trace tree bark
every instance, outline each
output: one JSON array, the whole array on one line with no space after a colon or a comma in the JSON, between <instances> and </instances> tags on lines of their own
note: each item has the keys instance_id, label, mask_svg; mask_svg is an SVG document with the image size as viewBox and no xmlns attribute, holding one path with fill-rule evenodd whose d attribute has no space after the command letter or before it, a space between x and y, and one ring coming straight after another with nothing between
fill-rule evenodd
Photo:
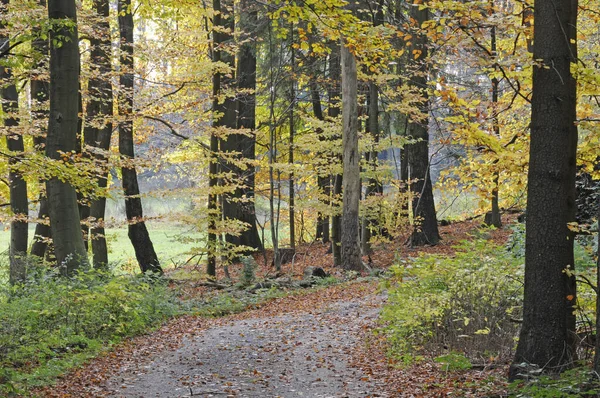
<instances>
[{"instance_id":1,"label":"tree bark","mask_svg":"<svg viewBox=\"0 0 600 398\"><path fill-rule=\"evenodd\" d=\"M56 161L61 158L60 152L67 153L76 150L78 117L78 103L79 57L76 6L74 0L49 0L48 5L48 15L51 20L68 21L72 26L60 26L50 32L50 43L60 43L60 45L52 45L50 49L50 110L46 149L46 156ZM49 212L55 255L62 274L70 275L82 265L87 265L88 261L81 231L76 191L71 184L55 176L46 182L49 205Z\"/></svg>"},{"instance_id":2,"label":"tree bark","mask_svg":"<svg viewBox=\"0 0 600 398\"><path fill-rule=\"evenodd\" d=\"M339 103L341 75L340 50L340 45L334 42L329 58L329 76L330 82L328 96L328 116L333 119L338 117L340 113ZM341 242L341 231L342 217L339 208L335 208L332 216L331 237L332 252L334 261L334 266L338 267L342 267ZM343 177L339 173L331 177L333 184L332 196L336 199L342 194L342 187ZM340 157L339 162L343 161ZM333 207L339 207L334 204Z\"/></svg>"},{"instance_id":3,"label":"tree bark","mask_svg":"<svg viewBox=\"0 0 600 398\"><path fill-rule=\"evenodd\" d=\"M427 92L427 64L428 60L427 39L426 35L417 33L414 42L415 50L420 51L414 63L410 84L421 93L422 98L419 109L423 116L423 121L412 121L408 127L408 135L419 141L407 146L408 174L413 183L411 183L413 216L415 225L410 240L411 246L434 245L438 243L440 239L437 223L434 199L430 174L428 118L429 104ZM410 11L411 19L415 20L415 25L418 30L422 24L429 19L429 12L427 8L420 10L418 4L413 4Z\"/></svg>"},{"instance_id":4,"label":"tree bark","mask_svg":"<svg viewBox=\"0 0 600 398\"><path fill-rule=\"evenodd\" d=\"M237 219L249 225L241 234L239 244L262 251L263 245L259 235L256 222L255 201L255 178L256 168L253 163L256 157L255 153L256 135L255 137L256 77L256 41L254 37L258 24L258 15L251 0L241 0L240 5L239 28L240 33L244 39L238 50L237 74L237 86L241 93L237 97L237 129L250 129L250 135L241 134L236 135L237 149L240 153L240 158L246 160L246 170L237 169L238 174L243 182L242 187L234 194L240 198L245 200L237 203L239 208L236 215Z\"/></svg>"},{"instance_id":5,"label":"tree bark","mask_svg":"<svg viewBox=\"0 0 600 398\"><path fill-rule=\"evenodd\" d=\"M32 116L36 132L33 139L35 149L40 152L44 152L46 143L47 122L49 115L48 109L49 93L49 82L45 79L41 73L32 77L30 84L30 92L32 107ZM43 221L37 222L30 254L43 259L45 255L51 236L51 229L49 223L48 204L46 192L43 189L39 196L39 204L38 219ZM35 28L34 33L34 39L32 43L32 47L37 58L36 70L46 70L49 52L48 39L41 38L41 28ZM39 0L40 7L46 7L46 0ZM40 179L40 184L45 186L45 181Z\"/></svg>"},{"instance_id":6,"label":"tree bark","mask_svg":"<svg viewBox=\"0 0 600 398\"><path fill-rule=\"evenodd\" d=\"M288 163L291 167L289 175L289 184L288 188L289 192L289 217L290 239L290 247L295 250L295 188L293 167L294 163L294 143L295 127L294 110L296 102L295 83L295 72L294 39L293 33L294 29L293 22L290 25L290 60L291 70L290 83L289 126L289 136L288 159Z\"/></svg>"},{"instance_id":7,"label":"tree bark","mask_svg":"<svg viewBox=\"0 0 600 398\"><path fill-rule=\"evenodd\" d=\"M21 173L17 167L22 160L24 149L23 136L16 129L19 125L18 114L18 95L10 67L0 67L0 82L2 86L2 107L4 119L4 125L8 131L6 138L7 147L11 154L9 161L9 174L8 179L12 219L10 223L9 270L9 282L13 284L25 281L27 270L27 263L26 259L28 243L28 208L27 185ZM9 44L8 36L1 35L0 40L0 47L7 48ZM2 0L2 7L8 7L8 0Z\"/></svg>"},{"instance_id":8,"label":"tree bark","mask_svg":"<svg viewBox=\"0 0 600 398\"><path fill-rule=\"evenodd\" d=\"M95 36L90 38L91 50L91 64L94 69L93 74L88 83L88 90L90 98L86 108L86 120L87 124L84 130L84 141L86 146L96 148L103 151L94 155L98 162L102 167L101 175L97 179L98 187L105 190L108 180L108 159L104 153L109 150L112 134L113 97L112 86L110 79L111 68L110 47L109 4L108 0L94 0L93 9L101 19L96 26ZM102 194L91 201L89 216L91 220L90 237L93 256L93 264L95 268L105 268L108 263L108 252L104 224L106 204L106 197Z\"/></svg>"},{"instance_id":9,"label":"tree bark","mask_svg":"<svg viewBox=\"0 0 600 398\"><path fill-rule=\"evenodd\" d=\"M313 71L309 79L309 85L311 96L311 100L314 116L319 120L323 121L324 117L318 85ZM316 239L321 239L324 244L330 241L329 216L320 212L319 211L317 218L317 224ZM321 193L326 197L329 198L331 194L331 175L322 176L317 170L317 184ZM324 141L322 129L318 129L316 133L319 135L319 140ZM330 205L330 200L326 199L326 204Z\"/></svg>"},{"instance_id":10,"label":"tree bark","mask_svg":"<svg viewBox=\"0 0 600 398\"><path fill-rule=\"evenodd\" d=\"M360 153L358 147L357 83L357 70L355 57L342 41L341 51L342 71L342 112L343 134L343 176L343 202L341 248L342 264L343 269L362 271L362 263L359 238L359 204L361 191L360 186Z\"/></svg>"},{"instance_id":11,"label":"tree bark","mask_svg":"<svg viewBox=\"0 0 600 398\"><path fill-rule=\"evenodd\" d=\"M124 119L119 125L119 149L122 159L126 164L121 168L122 174L122 183L125 196L126 213L128 224L128 234L133 246L140 268L142 272L150 272L162 274L162 270L144 221L138 181L134 161L133 123L132 116L134 88L133 31L133 17L131 11L131 0L119 0L118 5L119 18L118 16L121 45L120 65L122 69L120 77L120 88L118 98L118 107L119 115Z\"/></svg>"},{"instance_id":12,"label":"tree bark","mask_svg":"<svg viewBox=\"0 0 600 398\"><path fill-rule=\"evenodd\" d=\"M533 67L533 93L531 107L531 134L527 200L525 273L523 322L515 357L509 376L513 379L519 377L521 363L535 364L547 372L559 372L571 366L576 358L575 345L575 322L576 288L574 275L566 270L573 271L574 260L573 249L574 234L569 229L567 223L575 221L575 185L577 144L576 111L576 82L571 73L571 65L577 62L576 37L577 0L559 0L552 2L534 0L534 58L541 65Z\"/></svg>"}]
</instances>

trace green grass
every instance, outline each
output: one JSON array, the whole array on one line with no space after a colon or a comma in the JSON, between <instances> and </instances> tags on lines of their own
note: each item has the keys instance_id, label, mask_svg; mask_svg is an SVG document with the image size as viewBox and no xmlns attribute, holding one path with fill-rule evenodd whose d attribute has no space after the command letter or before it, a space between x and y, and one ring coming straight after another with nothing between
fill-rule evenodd
<instances>
[{"instance_id":1,"label":"green grass","mask_svg":"<svg viewBox=\"0 0 600 398\"><path fill-rule=\"evenodd\" d=\"M202 245L203 234L193 230L189 227L184 225L162 222L150 222L146 223L155 250L162 265L166 268L181 265L193 255ZM119 265L123 268L129 270L137 269L134 250L128 236L127 226L113 228L107 228L106 235L109 253L109 261ZM10 230L0 230L0 256L7 256L10 239ZM31 244L36 226L32 224L29 228L29 239Z\"/></svg>"}]
</instances>

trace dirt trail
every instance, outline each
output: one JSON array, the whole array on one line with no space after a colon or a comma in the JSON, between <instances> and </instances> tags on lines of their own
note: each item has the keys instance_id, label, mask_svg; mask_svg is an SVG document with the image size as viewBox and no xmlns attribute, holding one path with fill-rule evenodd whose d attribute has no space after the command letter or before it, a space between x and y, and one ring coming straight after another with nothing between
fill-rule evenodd
<instances>
[{"instance_id":1,"label":"dirt trail","mask_svg":"<svg viewBox=\"0 0 600 398\"><path fill-rule=\"evenodd\" d=\"M116 376L106 380L102 389L112 397L228 397L384 397L383 388L360 371L349 367L346 361L349 353L368 332L364 327L375 319L383 300L382 296L370 295L361 299L333 302L316 311L301 312L268 318L256 318L234 321L227 325L212 327L193 337L186 337L177 350L160 352L147 362L120 368Z\"/></svg>"}]
</instances>

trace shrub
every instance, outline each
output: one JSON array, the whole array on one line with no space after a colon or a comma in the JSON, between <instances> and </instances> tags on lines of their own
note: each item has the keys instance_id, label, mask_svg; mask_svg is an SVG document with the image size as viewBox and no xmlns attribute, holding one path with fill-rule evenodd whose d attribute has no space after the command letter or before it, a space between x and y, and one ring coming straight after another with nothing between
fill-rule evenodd
<instances>
[{"instance_id":1,"label":"shrub","mask_svg":"<svg viewBox=\"0 0 600 398\"><path fill-rule=\"evenodd\" d=\"M385 323L384 330L392 346L392 354L409 362L419 350L425 348L437 353L452 352L463 353L467 359L474 362L499 357L507 358L511 353L519 326L512 318L519 318L522 304L522 263L503 248L485 240L477 240L472 242L463 242L456 247L457 251L454 257L436 254L424 254L407 262L401 262L392 268L397 284L389 290L389 301L382 313L382 319Z\"/></svg>"},{"instance_id":2,"label":"shrub","mask_svg":"<svg viewBox=\"0 0 600 398\"><path fill-rule=\"evenodd\" d=\"M178 301L163 283L144 276L115 276L103 271L91 270L81 271L71 278L60 277L56 270L41 267L32 269L26 282L19 286L2 286L0 292L0 367L5 369L4 382L0 383L0 393L4 384L9 386L7 373L17 380L33 370L39 373L39 368L54 367L59 374L61 366L57 365L60 361L69 361L76 354L97 352L101 347L127 336L147 331L151 327L179 311ZM35 380L29 380L30 384L35 384Z\"/></svg>"}]
</instances>

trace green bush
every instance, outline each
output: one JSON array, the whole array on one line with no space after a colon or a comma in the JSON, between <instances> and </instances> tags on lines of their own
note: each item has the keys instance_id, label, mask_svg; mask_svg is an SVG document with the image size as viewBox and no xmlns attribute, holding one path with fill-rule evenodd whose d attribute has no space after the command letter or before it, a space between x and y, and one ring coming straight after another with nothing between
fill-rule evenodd
<instances>
[{"instance_id":1,"label":"green bush","mask_svg":"<svg viewBox=\"0 0 600 398\"><path fill-rule=\"evenodd\" d=\"M11 287L4 284L0 289L0 367L5 370L0 385L0 392L14 382L18 384L20 379L27 377L29 384L36 384L36 377L42 378L60 373L75 358L95 354L101 347L125 337L147 331L151 327L179 311L178 301L163 283L145 276L115 276L105 272L94 270L81 271L71 278L60 277L55 270L39 267L31 270L29 278L24 284Z\"/></svg>"},{"instance_id":2,"label":"green bush","mask_svg":"<svg viewBox=\"0 0 600 398\"><path fill-rule=\"evenodd\" d=\"M382 319L385 323L383 330L387 335L392 347L392 355L410 362L420 350L425 348L436 353L459 352L472 362L486 361L499 356L505 358L511 355L519 325L512 318L520 318L522 302L522 263L503 248L483 239L458 244L456 255L452 257L436 254L424 254L407 262L401 262L392 268L397 284L389 290L389 301L382 313Z\"/></svg>"}]
</instances>

